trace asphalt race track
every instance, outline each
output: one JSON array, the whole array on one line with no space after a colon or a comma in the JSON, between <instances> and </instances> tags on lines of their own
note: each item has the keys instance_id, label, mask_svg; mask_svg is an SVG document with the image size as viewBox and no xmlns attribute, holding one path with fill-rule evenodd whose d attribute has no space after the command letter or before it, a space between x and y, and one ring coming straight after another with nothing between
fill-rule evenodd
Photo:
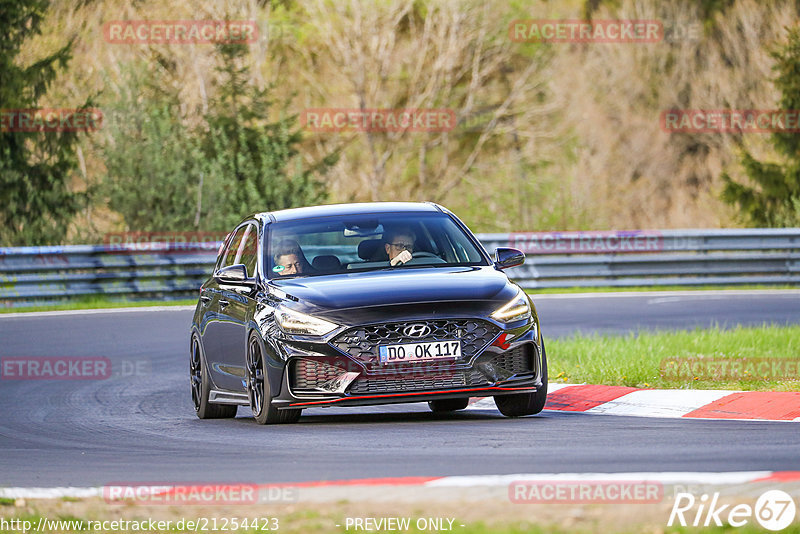
<instances>
[{"instance_id":1,"label":"asphalt race track","mask_svg":"<svg viewBox=\"0 0 800 534\"><path fill-rule=\"evenodd\" d=\"M800 290L784 291L746 291L658 292L639 295L632 293L619 293L612 295L589 294L585 297L565 295L544 295L533 298L541 319L543 335L550 337L564 337L576 332L619 334L641 329L668 330L717 326L729 328L739 325L756 326L766 323L786 325L800 323Z\"/></svg>"},{"instance_id":2,"label":"asphalt race track","mask_svg":"<svg viewBox=\"0 0 800 534\"><path fill-rule=\"evenodd\" d=\"M476 410L438 417L420 403L370 408L318 408L306 410L299 424L263 427L254 423L245 407L235 420L198 421L193 412L188 383L188 325L192 311L173 309L164 311L136 311L0 317L0 357L94 356L110 358L115 375L105 380L0 380L0 486L99 486L115 483L251 482L260 483L379 477L574 472L800 470L800 457L797 453L798 426L794 423L684 420L608 416L545 411L540 416L511 420L492 410ZM536 300L545 336L565 336L577 330L615 333L644 328L671 329L720 324L800 323L800 292L764 292L756 294L724 294L605 296L547 296Z\"/></svg>"}]
</instances>

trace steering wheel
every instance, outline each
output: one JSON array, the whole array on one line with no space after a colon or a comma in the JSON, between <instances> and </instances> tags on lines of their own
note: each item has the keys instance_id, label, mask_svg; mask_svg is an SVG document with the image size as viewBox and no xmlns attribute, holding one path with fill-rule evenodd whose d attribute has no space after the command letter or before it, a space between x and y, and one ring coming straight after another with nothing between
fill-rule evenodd
<instances>
[{"instance_id":1,"label":"steering wheel","mask_svg":"<svg viewBox=\"0 0 800 534\"><path fill-rule=\"evenodd\" d=\"M417 251L412 253L412 258L424 258L428 257L440 259L437 255L430 252L424 251Z\"/></svg>"}]
</instances>

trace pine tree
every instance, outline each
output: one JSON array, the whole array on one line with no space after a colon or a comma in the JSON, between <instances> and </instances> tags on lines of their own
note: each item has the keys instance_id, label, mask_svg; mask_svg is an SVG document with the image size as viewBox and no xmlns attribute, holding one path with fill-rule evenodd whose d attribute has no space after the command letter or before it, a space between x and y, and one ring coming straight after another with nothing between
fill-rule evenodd
<instances>
[{"instance_id":1,"label":"pine tree","mask_svg":"<svg viewBox=\"0 0 800 534\"><path fill-rule=\"evenodd\" d=\"M13 128L0 128L0 245L32 245L61 243L64 239L70 222L79 210L86 195L71 191L70 180L77 167L75 152L78 132L17 131ZM56 77L58 68L66 68L71 58L72 41L54 53L27 66L20 66L17 59L24 41L41 33L40 26L49 4L48 0L0 0L0 113L4 113L8 125L8 116L19 110L38 108L40 100ZM88 101L80 108L87 108L92 104Z\"/></svg>"},{"instance_id":2,"label":"pine tree","mask_svg":"<svg viewBox=\"0 0 800 534\"><path fill-rule=\"evenodd\" d=\"M105 141L101 147L106 170L103 182L103 190L110 208L121 215L128 230L142 232L190 231L199 229L200 217L198 205L208 208L210 204L198 190L202 184L202 156L196 139L182 122L179 96L161 88L172 86L168 83L160 84L143 62L123 66L123 80L111 103L104 107L109 113L104 127Z\"/></svg>"},{"instance_id":3,"label":"pine tree","mask_svg":"<svg viewBox=\"0 0 800 534\"><path fill-rule=\"evenodd\" d=\"M296 117L287 114L285 104L275 112L276 105L270 99L268 89L260 89L252 84L246 64L247 46L240 44L219 44L217 49L220 65L217 69L220 81L216 97L206 117L208 131L204 144L208 179L222 184L227 214L225 228L250 212L273 210L320 203L326 198L326 187L314 176L324 173L336 160L336 154L328 155L316 164L303 168L299 155L299 146L302 140L302 131L295 129Z\"/></svg>"},{"instance_id":4,"label":"pine tree","mask_svg":"<svg viewBox=\"0 0 800 534\"><path fill-rule=\"evenodd\" d=\"M268 92L252 85L246 61L248 52L246 46L239 44L222 44L215 48L220 65L217 69L217 85L210 99L208 111L196 127L188 128L181 117L179 95L162 88L171 86L147 69L147 65L129 65L116 104L108 108L127 120L108 120L104 130L110 135L102 150L107 171L104 184L110 207L122 215L128 229L138 231L227 231L248 213L319 203L326 195L325 185L314 177L324 173L336 159L330 155L315 165L303 167L299 154L302 132L294 128L295 118L284 114L271 118L273 105Z\"/></svg>"},{"instance_id":5,"label":"pine tree","mask_svg":"<svg viewBox=\"0 0 800 534\"><path fill-rule=\"evenodd\" d=\"M800 225L800 134L788 132L778 132L771 135L775 150L784 158L785 163L760 162L745 150L741 162L747 175L755 185L751 186L733 181L727 173L722 175L725 186L721 197L726 203L737 206L746 221L755 226L776 227ZM776 60L775 68L778 74L774 82L782 95L779 103L780 109L797 113L800 109L800 29L796 27L789 30L786 44L772 55Z\"/></svg>"}]
</instances>

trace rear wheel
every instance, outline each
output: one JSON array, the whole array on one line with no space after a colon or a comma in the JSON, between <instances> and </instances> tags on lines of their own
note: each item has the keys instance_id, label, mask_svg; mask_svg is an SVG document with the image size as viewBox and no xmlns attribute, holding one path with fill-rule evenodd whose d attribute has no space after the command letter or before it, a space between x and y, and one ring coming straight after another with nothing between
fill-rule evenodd
<instances>
[{"instance_id":1,"label":"rear wheel","mask_svg":"<svg viewBox=\"0 0 800 534\"><path fill-rule=\"evenodd\" d=\"M190 378L192 398L197 416L201 419L226 418L231 418L236 416L237 410L237 405L229 405L213 404L209 403L209 396L211 385L203 351L197 336L193 334L192 339L190 357Z\"/></svg>"},{"instance_id":2,"label":"rear wheel","mask_svg":"<svg viewBox=\"0 0 800 534\"><path fill-rule=\"evenodd\" d=\"M457 398L453 399L440 399L427 402L431 410L436 413L445 412L450 412L464 409L468 406L469 398Z\"/></svg>"},{"instance_id":3,"label":"rear wheel","mask_svg":"<svg viewBox=\"0 0 800 534\"><path fill-rule=\"evenodd\" d=\"M548 381L546 352L544 346L544 341L542 341L542 387L533 393L505 395L494 396L495 403L499 411L504 415L510 417L516 417L537 414L541 412L544 407L546 402Z\"/></svg>"},{"instance_id":4,"label":"rear wheel","mask_svg":"<svg viewBox=\"0 0 800 534\"><path fill-rule=\"evenodd\" d=\"M269 424L292 423L299 421L302 409L289 409L279 410L271 404L271 395L265 358L260 340L255 335L251 335L248 345L247 358L247 391L250 404L256 422L260 424Z\"/></svg>"}]
</instances>

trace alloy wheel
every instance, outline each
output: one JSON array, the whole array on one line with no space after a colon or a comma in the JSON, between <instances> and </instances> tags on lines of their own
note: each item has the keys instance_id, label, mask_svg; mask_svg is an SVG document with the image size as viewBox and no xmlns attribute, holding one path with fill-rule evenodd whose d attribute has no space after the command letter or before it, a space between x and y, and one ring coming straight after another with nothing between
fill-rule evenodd
<instances>
[{"instance_id":1,"label":"alloy wheel","mask_svg":"<svg viewBox=\"0 0 800 534\"><path fill-rule=\"evenodd\" d=\"M251 338L248 349L247 364L248 379L247 384L248 396L253 414L258 416L263 408L264 392L264 382L263 359L260 346L258 342L255 338Z\"/></svg>"},{"instance_id":2,"label":"alloy wheel","mask_svg":"<svg viewBox=\"0 0 800 534\"><path fill-rule=\"evenodd\" d=\"M199 344L196 338L193 338L192 345L190 363L190 379L193 403L196 410L199 410L202 397L202 363Z\"/></svg>"}]
</instances>

